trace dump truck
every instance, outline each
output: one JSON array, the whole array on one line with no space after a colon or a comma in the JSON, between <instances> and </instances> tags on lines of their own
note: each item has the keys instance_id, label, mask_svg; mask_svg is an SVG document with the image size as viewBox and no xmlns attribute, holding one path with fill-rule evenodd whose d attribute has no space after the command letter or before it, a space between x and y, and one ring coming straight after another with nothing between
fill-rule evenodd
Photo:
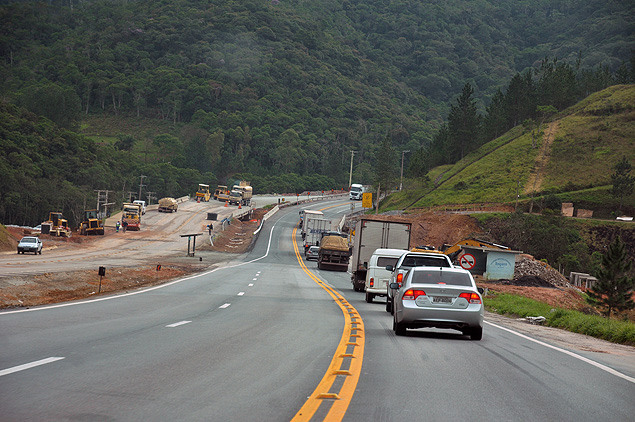
<instances>
[{"instance_id":1,"label":"dump truck","mask_svg":"<svg viewBox=\"0 0 635 422\"><path fill-rule=\"evenodd\" d=\"M70 237L72 232L68 224L67 220L63 218L62 212L49 212L49 219L41 224L41 234L49 234L53 236Z\"/></svg>"},{"instance_id":2,"label":"dump truck","mask_svg":"<svg viewBox=\"0 0 635 422\"><path fill-rule=\"evenodd\" d=\"M349 248L347 239L339 234L330 234L322 237L319 247L320 247L318 254L318 269L341 271L347 271L352 249Z\"/></svg>"},{"instance_id":3,"label":"dump truck","mask_svg":"<svg viewBox=\"0 0 635 422\"><path fill-rule=\"evenodd\" d=\"M213 197L215 200L219 200L219 196L222 195L228 195L229 191L228 187L225 185L218 185L214 192Z\"/></svg>"},{"instance_id":4,"label":"dump truck","mask_svg":"<svg viewBox=\"0 0 635 422\"><path fill-rule=\"evenodd\" d=\"M411 223L407 222L402 222L375 220L370 216L360 218L356 224L354 234L351 273L351 282L355 291L364 291L369 260L376 249L402 249L405 253L409 248L411 233Z\"/></svg>"},{"instance_id":5,"label":"dump truck","mask_svg":"<svg viewBox=\"0 0 635 422\"><path fill-rule=\"evenodd\" d=\"M194 200L207 202L209 201L211 196L210 192L209 185L205 184L199 184L198 187Z\"/></svg>"},{"instance_id":6,"label":"dump truck","mask_svg":"<svg viewBox=\"0 0 635 422\"><path fill-rule=\"evenodd\" d=\"M242 181L238 184L233 186L228 199L230 205L242 205L249 206L253 195L253 189L250 185L250 182Z\"/></svg>"},{"instance_id":7,"label":"dump truck","mask_svg":"<svg viewBox=\"0 0 635 422\"><path fill-rule=\"evenodd\" d=\"M103 221L99 218L98 213L96 209L90 210L84 210L83 217L83 221L81 222L79 230L81 235L104 235L104 228Z\"/></svg>"},{"instance_id":8,"label":"dump truck","mask_svg":"<svg viewBox=\"0 0 635 422\"><path fill-rule=\"evenodd\" d=\"M140 230L141 218L141 210L140 205L132 203L124 203L122 209L122 215L121 224L129 230Z\"/></svg>"},{"instance_id":9,"label":"dump truck","mask_svg":"<svg viewBox=\"0 0 635 422\"><path fill-rule=\"evenodd\" d=\"M176 200L174 198L170 197L164 197L159 200L158 205L159 205L158 210L160 212L176 212L178 208L178 204Z\"/></svg>"}]
</instances>

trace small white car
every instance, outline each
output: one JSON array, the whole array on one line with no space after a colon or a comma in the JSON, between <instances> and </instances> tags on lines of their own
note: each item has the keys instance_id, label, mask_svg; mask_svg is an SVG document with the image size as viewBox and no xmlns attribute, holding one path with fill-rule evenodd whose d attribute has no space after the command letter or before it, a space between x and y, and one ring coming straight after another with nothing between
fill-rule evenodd
<instances>
[{"instance_id":1,"label":"small white car","mask_svg":"<svg viewBox=\"0 0 635 422\"><path fill-rule=\"evenodd\" d=\"M37 237L33 236L26 236L21 239L17 246L17 254L28 252L32 252L35 254L41 254L43 245L41 240Z\"/></svg>"},{"instance_id":2,"label":"small white car","mask_svg":"<svg viewBox=\"0 0 635 422\"><path fill-rule=\"evenodd\" d=\"M406 251L399 249L389 249L381 248L375 250L369 259L365 282L366 302L371 303L376 296L384 297L387 296L388 285L391 277L391 272L385 268L389 265L394 267L399 259Z\"/></svg>"}]
</instances>

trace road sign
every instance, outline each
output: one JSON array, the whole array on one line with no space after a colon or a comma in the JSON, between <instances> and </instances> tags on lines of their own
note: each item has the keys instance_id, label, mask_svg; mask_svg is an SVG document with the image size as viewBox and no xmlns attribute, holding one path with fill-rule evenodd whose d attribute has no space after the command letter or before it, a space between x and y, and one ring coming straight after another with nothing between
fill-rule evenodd
<instances>
[{"instance_id":1,"label":"road sign","mask_svg":"<svg viewBox=\"0 0 635 422\"><path fill-rule=\"evenodd\" d=\"M362 194L362 206L365 208L373 208L372 199L372 193L368 192Z\"/></svg>"},{"instance_id":2,"label":"road sign","mask_svg":"<svg viewBox=\"0 0 635 422\"><path fill-rule=\"evenodd\" d=\"M468 253L464 253L461 257L459 261L460 266L464 269L469 270L475 267L475 257Z\"/></svg>"}]
</instances>

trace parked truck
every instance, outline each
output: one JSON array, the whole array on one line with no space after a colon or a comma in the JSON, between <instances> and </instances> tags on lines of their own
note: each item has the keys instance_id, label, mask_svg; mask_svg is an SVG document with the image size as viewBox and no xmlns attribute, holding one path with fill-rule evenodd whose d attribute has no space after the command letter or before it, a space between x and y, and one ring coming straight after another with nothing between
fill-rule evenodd
<instances>
[{"instance_id":1,"label":"parked truck","mask_svg":"<svg viewBox=\"0 0 635 422\"><path fill-rule=\"evenodd\" d=\"M250 185L250 182L242 181L238 184L233 186L228 199L230 205L241 205L250 206L253 194L253 189Z\"/></svg>"},{"instance_id":2,"label":"parked truck","mask_svg":"<svg viewBox=\"0 0 635 422\"><path fill-rule=\"evenodd\" d=\"M170 197L165 197L160 199L158 205L159 203L158 211L161 212L176 212L178 208L178 204L176 200L174 198Z\"/></svg>"},{"instance_id":3,"label":"parked truck","mask_svg":"<svg viewBox=\"0 0 635 422\"><path fill-rule=\"evenodd\" d=\"M141 207L139 204L131 203L124 203L122 209L122 217L121 221L123 226L128 230L140 230L141 218Z\"/></svg>"},{"instance_id":4,"label":"parked truck","mask_svg":"<svg viewBox=\"0 0 635 422\"><path fill-rule=\"evenodd\" d=\"M338 233L324 235L320 242L318 256L318 268L321 269L340 271L347 271L351 254L351 250L345 237Z\"/></svg>"},{"instance_id":5,"label":"parked truck","mask_svg":"<svg viewBox=\"0 0 635 422\"><path fill-rule=\"evenodd\" d=\"M376 220L371 217L362 217L356 224L354 234L351 273L351 282L355 291L364 291L369 260L375 250L380 248L385 249L402 249L406 252L409 248L411 232L411 223L407 222L401 222Z\"/></svg>"}]
</instances>

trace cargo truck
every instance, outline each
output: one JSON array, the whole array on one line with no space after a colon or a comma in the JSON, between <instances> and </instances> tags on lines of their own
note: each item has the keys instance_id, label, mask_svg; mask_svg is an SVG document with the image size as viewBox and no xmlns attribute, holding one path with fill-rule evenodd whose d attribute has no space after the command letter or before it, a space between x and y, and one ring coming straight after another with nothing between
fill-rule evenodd
<instances>
[{"instance_id":1,"label":"cargo truck","mask_svg":"<svg viewBox=\"0 0 635 422\"><path fill-rule=\"evenodd\" d=\"M409 248L411 232L411 223L407 222L402 222L374 220L372 217L363 217L356 223L353 242L351 274L351 282L355 291L364 291L369 260L373 253L377 249L402 249L406 252Z\"/></svg>"},{"instance_id":2,"label":"cargo truck","mask_svg":"<svg viewBox=\"0 0 635 422\"><path fill-rule=\"evenodd\" d=\"M324 270L347 271L351 255L351 250L345 235L341 235L340 232L323 236L320 242L318 254L318 268Z\"/></svg>"},{"instance_id":3,"label":"cargo truck","mask_svg":"<svg viewBox=\"0 0 635 422\"><path fill-rule=\"evenodd\" d=\"M165 197L160 199L158 205L159 203L158 211L161 212L176 212L178 208L178 206L177 202L174 198L170 197Z\"/></svg>"},{"instance_id":4,"label":"cargo truck","mask_svg":"<svg viewBox=\"0 0 635 422\"><path fill-rule=\"evenodd\" d=\"M238 185L234 185L230 193L228 201L230 205L239 205L250 206L253 194L253 188L249 184L249 182L241 181Z\"/></svg>"},{"instance_id":5,"label":"cargo truck","mask_svg":"<svg viewBox=\"0 0 635 422\"><path fill-rule=\"evenodd\" d=\"M313 216L310 215L303 227L302 235L305 255L306 256L308 249L312 246L319 246L323 233L327 232L331 230L331 221L326 219Z\"/></svg>"}]
</instances>

